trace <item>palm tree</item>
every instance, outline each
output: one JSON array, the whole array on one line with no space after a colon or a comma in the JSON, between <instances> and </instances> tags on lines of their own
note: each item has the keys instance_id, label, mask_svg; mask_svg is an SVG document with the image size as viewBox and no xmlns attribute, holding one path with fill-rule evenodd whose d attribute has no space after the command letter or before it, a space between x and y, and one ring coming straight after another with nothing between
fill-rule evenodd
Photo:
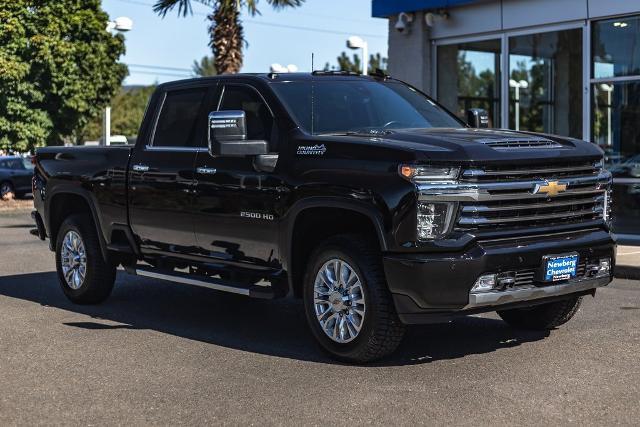
<instances>
[{"instance_id":1,"label":"palm tree","mask_svg":"<svg viewBox=\"0 0 640 427\"><path fill-rule=\"evenodd\" d=\"M209 29L211 39L209 43L215 57L215 67L219 74L239 72L243 63L243 48L246 43L244 39L242 24L240 18L240 11L245 8L251 17L260 13L257 7L258 0L193 0L205 5L212 7L212 11L207 17L210 22ZM185 16L192 13L192 0L162 0L157 0L152 9L162 17L177 7L178 15ZM266 0L274 9L279 10L288 7L298 7L306 0Z\"/></svg>"}]
</instances>

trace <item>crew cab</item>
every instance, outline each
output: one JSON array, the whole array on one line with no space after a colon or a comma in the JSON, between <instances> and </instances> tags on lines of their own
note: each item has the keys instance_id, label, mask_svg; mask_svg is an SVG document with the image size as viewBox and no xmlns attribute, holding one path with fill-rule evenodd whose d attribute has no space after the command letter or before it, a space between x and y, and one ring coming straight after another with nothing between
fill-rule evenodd
<instances>
[{"instance_id":1,"label":"crew cab","mask_svg":"<svg viewBox=\"0 0 640 427\"><path fill-rule=\"evenodd\" d=\"M50 241L62 290L75 304L101 303L112 291L118 266L131 274L261 298L301 297L311 331L323 349L339 360L367 362L391 354L402 339L406 325L445 321L460 316L495 311L508 323L517 328L552 329L568 321L578 309L582 297L611 282L616 248L609 229L611 175L603 167L603 152L593 143L548 135L489 129L486 113L473 109L466 124L415 88L384 75L362 76L335 71L291 74L227 75L160 84L151 98L135 145L100 147L47 147L37 151L33 181L35 234Z\"/></svg>"}]
</instances>

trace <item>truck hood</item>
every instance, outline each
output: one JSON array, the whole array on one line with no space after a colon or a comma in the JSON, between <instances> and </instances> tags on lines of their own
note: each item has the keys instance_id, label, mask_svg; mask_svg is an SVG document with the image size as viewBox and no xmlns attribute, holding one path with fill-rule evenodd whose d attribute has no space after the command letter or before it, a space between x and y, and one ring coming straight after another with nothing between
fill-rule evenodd
<instances>
[{"instance_id":1,"label":"truck hood","mask_svg":"<svg viewBox=\"0 0 640 427\"><path fill-rule=\"evenodd\" d=\"M440 128L436 129L414 129L392 130L387 133L372 135L364 134L341 137L341 142L372 145L385 150L400 151L417 161L423 161L479 163L501 163L507 161L517 164L539 163L570 158L575 161L599 159L603 154L602 150L594 144L575 139L543 134L490 129L454 128Z\"/></svg>"}]
</instances>

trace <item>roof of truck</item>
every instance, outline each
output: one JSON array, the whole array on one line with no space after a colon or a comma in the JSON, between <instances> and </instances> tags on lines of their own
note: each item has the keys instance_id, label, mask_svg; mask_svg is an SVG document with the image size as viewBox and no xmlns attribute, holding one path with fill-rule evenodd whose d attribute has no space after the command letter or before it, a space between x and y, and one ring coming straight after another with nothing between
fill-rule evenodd
<instances>
[{"instance_id":1,"label":"roof of truck","mask_svg":"<svg viewBox=\"0 0 640 427\"><path fill-rule=\"evenodd\" d=\"M324 79L359 80L363 79L374 80L386 77L381 74L377 74L372 76L366 76L352 72L332 71L314 71L313 73L309 72L287 73L245 73L229 74L207 77L202 77L172 81L164 83L158 86L164 88L174 86L188 85L192 83L200 83L204 81L213 81L221 79L245 79L260 80L266 82L289 81L306 81Z\"/></svg>"}]
</instances>

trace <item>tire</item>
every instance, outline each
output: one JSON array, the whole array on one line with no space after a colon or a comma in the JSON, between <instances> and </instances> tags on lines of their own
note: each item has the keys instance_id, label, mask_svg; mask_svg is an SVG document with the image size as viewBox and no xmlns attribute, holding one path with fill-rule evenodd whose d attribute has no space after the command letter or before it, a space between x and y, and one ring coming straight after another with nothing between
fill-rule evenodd
<instances>
[{"instance_id":1,"label":"tire","mask_svg":"<svg viewBox=\"0 0 640 427\"><path fill-rule=\"evenodd\" d=\"M303 285L303 292L305 312L312 333L323 349L333 357L341 361L362 363L380 359L392 353L399 346L406 328L399 320L385 278L378 245L363 235L341 235L327 239L313 252L306 270ZM319 279L319 274L333 268L335 259L343 263L340 269L349 279L341 281L341 288L349 300L344 302L335 297L337 291L330 292L330 287L322 285L316 289L316 283L328 283ZM341 313L343 317L342 329L334 327ZM314 300L316 296L328 300L317 305ZM321 316L315 310L326 310ZM315 292L321 288L323 295ZM320 324L323 317L327 323ZM357 311L364 313L361 317ZM330 303L332 297L335 304ZM335 334L333 339L329 333ZM359 280L360 288L356 285ZM356 275L355 280L351 273ZM364 301L364 305L358 302Z\"/></svg>"},{"instance_id":2,"label":"tire","mask_svg":"<svg viewBox=\"0 0 640 427\"><path fill-rule=\"evenodd\" d=\"M14 199L16 195L14 187L12 183L8 181L3 181L5 182L0 183L0 199L6 201Z\"/></svg>"},{"instance_id":3,"label":"tire","mask_svg":"<svg viewBox=\"0 0 640 427\"><path fill-rule=\"evenodd\" d=\"M77 304L97 304L108 298L112 291L114 285L116 269L112 263L105 261L100 248L100 243L95 226L90 216L86 215L72 215L65 219L58 232L56 246L56 267L61 288L68 299ZM65 271L69 273L69 260L75 258L73 271L65 279ZM63 246L68 235L67 243L72 242L69 246L75 248L71 251L64 251ZM80 238L80 245L73 244L73 237Z\"/></svg>"},{"instance_id":4,"label":"tire","mask_svg":"<svg viewBox=\"0 0 640 427\"><path fill-rule=\"evenodd\" d=\"M531 307L497 311L498 315L511 326L522 329L537 330L546 330L553 329L562 325L569 321L578 311L583 297L572 297L563 300Z\"/></svg>"}]
</instances>

